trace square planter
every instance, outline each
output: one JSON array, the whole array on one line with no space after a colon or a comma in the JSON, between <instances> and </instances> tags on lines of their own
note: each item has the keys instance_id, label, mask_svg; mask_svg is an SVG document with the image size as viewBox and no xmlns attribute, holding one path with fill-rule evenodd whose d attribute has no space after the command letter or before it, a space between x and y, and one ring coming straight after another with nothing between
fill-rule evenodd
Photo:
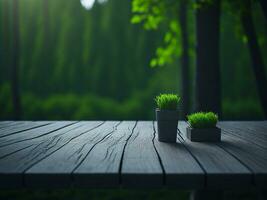
<instances>
[{"instance_id":1,"label":"square planter","mask_svg":"<svg viewBox=\"0 0 267 200\"><path fill-rule=\"evenodd\" d=\"M217 127L213 128L208 128L200 129L188 127L187 126L186 133L187 138L193 142L220 142L221 140L221 129Z\"/></svg>"},{"instance_id":2,"label":"square planter","mask_svg":"<svg viewBox=\"0 0 267 200\"><path fill-rule=\"evenodd\" d=\"M168 110L162 110L156 109L156 114L158 133L158 140L161 142L176 142L177 136L178 118L178 111L176 110L172 111Z\"/></svg>"}]
</instances>

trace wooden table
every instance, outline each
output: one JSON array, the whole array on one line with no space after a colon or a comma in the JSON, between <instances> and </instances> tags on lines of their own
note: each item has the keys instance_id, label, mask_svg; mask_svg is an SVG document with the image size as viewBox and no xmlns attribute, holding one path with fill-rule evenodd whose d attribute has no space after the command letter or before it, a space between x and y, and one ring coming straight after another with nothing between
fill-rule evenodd
<instances>
[{"instance_id":1,"label":"wooden table","mask_svg":"<svg viewBox=\"0 0 267 200\"><path fill-rule=\"evenodd\" d=\"M267 121L247 122L221 122L217 125L222 128L222 143L194 143L187 140L185 136L186 122L179 122L177 143L162 143L157 141L157 123L150 121L46 121L1 121L0 126L0 188L25 187L66 187L70 186L83 187L109 187L123 187L127 188L146 187L154 188L163 187L171 187L179 189L228 189L255 187L266 188L267 184Z\"/></svg>"}]
</instances>

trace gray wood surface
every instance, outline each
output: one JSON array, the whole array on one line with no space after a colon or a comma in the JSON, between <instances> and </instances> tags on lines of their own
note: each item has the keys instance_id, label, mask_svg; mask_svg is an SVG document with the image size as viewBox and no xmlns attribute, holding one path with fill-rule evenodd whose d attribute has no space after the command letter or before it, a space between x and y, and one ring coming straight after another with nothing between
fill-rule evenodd
<instances>
[{"instance_id":1,"label":"gray wood surface","mask_svg":"<svg viewBox=\"0 0 267 200\"><path fill-rule=\"evenodd\" d=\"M11 127L11 126L20 124L22 122L16 121L1 121L0 124L0 129L7 127Z\"/></svg>"},{"instance_id":2,"label":"gray wood surface","mask_svg":"<svg viewBox=\"0 0 267 200\"><path fill-rule=\"evenodd\" d=\"M218 145L220 146L232 155L238 160L242 162L253 174L253 184L254 184L260 187L267 187L267 150L260 147L256 145L251 145L251 143L244 139L230 134L228 132L222 131L222 136L223 142Z\"/></svg>"},{"instance_id":3,"label":"gray wood surface","mask_svg":"<svg viewBox=\"0 0 267 200\"><path fill-rule=\"evenodd\" d=\"M142 121L138 121L133 133L129 139L125 149L122 162L121 177L121 181L123 186L128 187L158 187L163 185L163 170L153 143L154 134L154 130L153 123L148 121L146 122Z\"/></svg>"},{"instance_id":4,"label":"gray wood surface","mask_svg":"<svg viewBox=\"0 0 267 200\"><path fill-rule=\"evenodd\" d=\"M16 134L9 135L5 137L2 137L0 141L0 147L2 147L16 143L22 142L23 141L30 140L36 138L41 137L45 135L53 132L57 130L61 129L74 123L76 122L55 122L55 123L48 125L44 127L41 127L29 130L25 132L20 132Z\"/></svg>"},{"instance_id":5,"label":"gray wood surface","mask_svg":"<svg viewBox=\"0 0 267 200\"><path fill-rule=\"evenodd\" d=\"M15 125L15 123L12 123L14 124L6 127L3 127L0 132L0 138L4 137L21 132L29 130L40 127L44 126L49 124L49 122L19 122L19 124Z\"/></svg>"},{"instance_id":6,"label":"gray wood surface","mask_svg":"<svg viewBox=\"0 0 267 200\"><path fill-rule=\"evenodd\" d=\"M253 125L248 125L251 123L247 122L241 123L227 122L219 123L219 127L229 134L239 137L248 141L249 142L253 143L253 145L259 146L265 149L267 149L267 132L265 129L265 132L262 128L258 128L257 123L258 122L254 122Z\"/></svg>"},{"instance_id":7,"label":"gray wood surface","mask_svg":"<svg viewBox=\"0 0 267 200\"><path fill-rule=\"evenodd\" d=\"M186 131L187 123L181 121L178 126L181 133L179 134L180 138L179 139L194 156L198 161L205 171L206 173L206 181L205 186L209 188L213 188L218 189L216 188L241 187L250 186L252 183L252 174L250 170L245 166L241 163L235 158L220 147L215 143L205 143L193 142L189 141L186 137Z\"/></svg>"},{"instance_id":8,"label":"gray wood surface","mask_svg":"<svg viewBox=\"0 0 267 200\"><path fill-rule=\"evenodd\" d=\"M154 143L157 151L161 159L162 164L164 168L165 174L165 185L172 187L176 187L185 189L189 189L193 188L197 189L204 188L205 180L205 173L197 162L190 153L181 142L177 139L177 143L169 143L159 142L157 138L158 138L157 133L157 124L155 121L154 125L155 131L155 136Z\"/></svg>"},{"instance_id":9,"label":"gray wood surface","mask_svg":"<svg viewBox=\"0 0 267 200\"><path fill-rule=\"evenodd\" d=\"M112 131L110 135L97 143L93 148L91 148L87 156L84 160L79 167L77 167L73 173L74 181L75 184L81 186L107 187L118 186L120 183L120 169L121 161L125 146L129 138L132 134L135 128L136 122L126 122L124 121L112 130L111 127L107 130Z\"/></svg>"},{"instance_id":10,"label":"gray wood surface","mask_svg":"<svg viewBox=\"0 0 267 200\"><path fill-rule=\"evenodd\" d=\"M15 187L24 185L25 172L36 164L42 160L55 152L70 142L74 139L86 133L92 129L100 125L102 122L89 122L85 125L72 129L71 125L54 131L53 134L57 133L59 135L53 135L55 136L48 137L44 140L37 142L33 145L11 154L0 159L0 181L0 187ZM43 133L42 136L38 137L32 138L32 140L37 140L35 139L48 135ZM67 124L75 124L69 122ZM23 140L24 142L28 140Z\"/></svg>"},{"instance_id":11,"label":"gray wood surface","mask_svg":"<svg viewBox=\"0 0 267 200\"><path fill-rule=\"evenodd\" d=\"M3 158L15 153L21 150L26 149L32 146L36 146L37 149L41 144L47 142L45 141L50 141L56 138L61 137L66 133L71 130L86 124L81 122L79 123L75 123L68 126L63 129L57 129L54 131L44 134L40 137L35 138L28 140L26 140L8 145L1 147L0 148L0 158Z\"/></svg>"},{"instance_id":12,"label":"gray wood surface","mask_svg":"<svg viewBox=\"0 0 267 200\"><path fill-rule=\"evenodd\" d=\"M89 131L84 134L77 137L71 141L65 146L53 154L26 171L25 176L25 181L27 185L36 186L44 186L50 183L50 186L68 186L72 184L74 180L78 185L80 181L82 185L82 181L79 180L79 173L73 176L74 171L81 165L88 156L89 153L101 142L106 138L110 137L111 135L116 129L120 122L115 122L109 121ZM94 169L97 170L97 168Z\"/></svg>"},{"instance_id":13,"label":"gray wood surface","mask_svg":"<svg viewBox=\"0 0 267 200\"><path fill-rule=\"evenodd\" d=\"M219 125L222 129L222 143L206 143L190 142L185 136L187 124L179 121L177 143L162 143L157 140L157 123L150 121L105 121L83 121L79 122L71 121L2 121L0 125L0 188L23 187L65 187L69 186L82 187L137 187L141 188L148 187L172 187L182 189L214 189L255 187L262 188L267 187L267 121L251 122L220 122Z\"/></svg>"}]
</instances>

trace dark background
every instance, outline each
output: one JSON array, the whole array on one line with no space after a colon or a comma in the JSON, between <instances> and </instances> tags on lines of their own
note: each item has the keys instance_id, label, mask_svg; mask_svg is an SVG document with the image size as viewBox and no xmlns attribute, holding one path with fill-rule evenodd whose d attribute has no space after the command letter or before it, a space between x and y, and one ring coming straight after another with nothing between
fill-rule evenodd
<instances>
[{"instance_id":1,"label":"dark background","mask_svg":"<svg viewBox=\"0 0 267 200\"><path fill-rule=\"evenodd\" d=\"M154 119L154 96L160 93L169 92L181 94L181 42L180 38L177 38L177 57L160 67L151 68L149 63L155 56L156 48L162 45L167 26L162 25L155 31L151 30L145 31L141 24L131 24L131 0L121 0L96 1L92 8L85 9L79 0L20 0L17 8L18 30L14 29L14 8L13 1L1 0L0 61L0 120L16 119L12 98L12 89L11 84L14 79L14 71L11 66L16 58L17 62L17 83L20 99L20 108L19 119L30 120L60 120L123 119ZM263 119L263 111L259 99L251 63L247 40L239 20L235 13L230 10L227 1L222 1L221 15L220 50L222 109L221 119L250 119L248 120ZM195 111L195 80L195 25L194 10L193 6L188 6L188 30L190 63L189 68L189 108L188 113ZM267 34L266 22L259 3L255 2L252 6L254 24L257 32L257 38L266 64ZM16 35L19 41L19 46L14 45ZM181 31L178 25L178 32Z\"/></svg>"}]
</instances>

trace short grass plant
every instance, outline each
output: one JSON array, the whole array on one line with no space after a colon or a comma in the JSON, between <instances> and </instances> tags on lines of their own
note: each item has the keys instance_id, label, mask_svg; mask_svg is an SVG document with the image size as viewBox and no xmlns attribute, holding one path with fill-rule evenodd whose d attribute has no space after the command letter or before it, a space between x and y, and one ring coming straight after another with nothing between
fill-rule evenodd
<instances>
[{"instance_id":1,"label":"short grass plant","mask_svg":"<svg viewBox=\"0 0 267 200\"><path fill-rule=\"evenodd\" d=\"M187 116L188 120L189 123L192 128L212 128L216 127L216 125L218 121L218 117L215 113L211 112L196 112L198 113L194 113Z\"/></svg>"},{"instance_id":2,"label":"short grass plant","mask_svg":"<svg viewBox=\"0 0 267 200\"><path fill-rule=\"evenodd\" d=\"M157 106L158 109L163 110L177 110L178 105L180 101L180 96L179 96L175 94L162 94L158 95L155 99Z\"/></svg>"}]
</instances>

